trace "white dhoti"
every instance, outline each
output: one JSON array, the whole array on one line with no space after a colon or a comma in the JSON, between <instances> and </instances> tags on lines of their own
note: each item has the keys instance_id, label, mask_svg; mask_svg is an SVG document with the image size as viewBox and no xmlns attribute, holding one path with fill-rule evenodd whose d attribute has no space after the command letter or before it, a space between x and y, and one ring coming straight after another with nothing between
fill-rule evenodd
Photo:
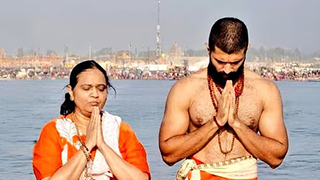
<instances>
[{"instance_id":1,"label":"white dhoti","mask_svg":"<svg viewBox=\"0 0 320 180\"><path fill-rule=\"evenodd\" d=\"M201 180L200 170L205 172L216 176L223 177L229 179L253 179L257 178L257 160L252 156L244 156L246 157L242 157L233 159L226 161L210 164L197 164L195 160L191 159L187 159L182 163L180 168L177 173L176 178L176 180ZM189 172L190 174L191 172L191 178L190 176Z\"/></svg>"}]
</instances>

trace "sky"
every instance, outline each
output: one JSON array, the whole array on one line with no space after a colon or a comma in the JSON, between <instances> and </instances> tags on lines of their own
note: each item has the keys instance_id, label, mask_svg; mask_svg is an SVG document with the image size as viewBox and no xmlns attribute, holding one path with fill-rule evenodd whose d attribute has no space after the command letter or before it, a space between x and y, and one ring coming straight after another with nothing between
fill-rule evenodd
<instances>
[{"instance_id":1,"label":"sky","mask_svg":"<svg viewBox=\"0 0 320 180\"><path fill-rule=\"evenodd\" d=\"M64 46L68 46L69 53L86 54L90 45L93 52L105 47L111 47L114 51L123 49L127 50L131 42L132 50L143 51L156 49L156 33L158 1L154 0L57 0L53 1L33 0L0 0L0 47L5 49L7 53L16 53L18 48L22 47L26 50L31 49L38 49L42 52L52 49L59 53L63 53ZM165 54L176 41L180 47L200 50L205 48L204 43L208 41L209 32L213 23L221 17L235 17L241 19L248 27L251 46L255 48L262 46L266 48L281 47L287 49L297 48L303 52L314 52L320 50L320 0L206 0L161 0L160 7L160 18L162 49Z\"/></svg>"}]
</instances>

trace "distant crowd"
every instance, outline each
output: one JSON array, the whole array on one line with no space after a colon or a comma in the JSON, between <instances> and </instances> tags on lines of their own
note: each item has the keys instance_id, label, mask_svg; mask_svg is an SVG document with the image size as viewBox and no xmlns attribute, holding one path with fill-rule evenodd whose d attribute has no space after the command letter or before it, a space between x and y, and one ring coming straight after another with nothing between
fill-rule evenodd
<instances>
[{"instance_id":1,"label":"distant crowd","mask_svg":"<svg viewBox=\"0 0 320 180\"><path fill-rule=\"evenodd\" d=\"M265 78L277 81L289 80L296 81L320 81L320 70L308 70L294 71L290 70L284 71L280 71L280 72L272 70L271 68L260 73L261 76Z\"/></svg>"},{"instance_id":2,"label":"distant crowd","mask_svg":"<svg viewBox=\"0 0 320 180\"><path fill-rule=\"evenodd\" d=\"M191 75L193 73L184 68L174 68L176 69L171 69L167 71L140 71L126 70L115 72L110 72L109 74L112 79L145 79L143 80L152 79L160 80L164 79L175 80ZM279 81L284 81L288 80L295 81L320 81L320 70L302 70L298 71L289 69L290 70L286 70L276 71L272 68L267 68L269 69L259 70L254 70L256 73L260 74L261 77L272 80Z\"/></svg>"},{"instance_id":3,"label":"distant crowd","mask_svg":"<svg viewBox=\"0 0 320 180\"><path fill-rule=\"evenodd\" d=\"M110 78L113 79L135 79L148 80L152 79L157 80L177 80L190 75L193 73L184 67L176 67L170 69L166 71L151 71L147 70L143 71L135 69L112 69L107 71ZM288 80L297 81L320 81L320 70L300 70L298 71L290 69L286 69L279 71L277 71L272 68L264 68L266 69L252 70L259 74L263 77L267 79L278 81ZM47 70L38 72L36 71L27 71L22 74L20 69L0 69L0 79L54 79L67 78L70 70L66 70L60 71L53 69L53 71Z\"/></svg>"},{"instance_id":4,"label":"distant crowd","mask_svg":"<svg viewBox=\"0 0 320 180\"><path fill-rule=\"evenodd\" d=\"M109 72L109 75L111 79L137 79L148 80L152 79L157 80L164 80L168 79L171 80L175 80L179 79L183 77L189 76L192 73L189 71L184 67L175 67L177 68L170 69L166 71L150 71L130 70L122 70L113 72Z\"/></svg>"}]
</instances>

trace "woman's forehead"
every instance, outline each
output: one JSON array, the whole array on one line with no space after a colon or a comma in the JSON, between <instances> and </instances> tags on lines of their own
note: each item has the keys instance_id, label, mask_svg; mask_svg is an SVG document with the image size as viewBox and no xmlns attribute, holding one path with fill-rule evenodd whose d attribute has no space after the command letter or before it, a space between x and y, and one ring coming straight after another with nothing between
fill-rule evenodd
<instances>
[{"instance_id":1,"label":"woman's forehead","mask_svg":"<svg viewBox=\"0 0 320 180\"><path fill-rule=\"evenodd\" d=\"M89 83L99 82L101 85L101 83L105 84L106 82L106 80L104 74L99 70L95 68L93 69L88 69L80 73L77 78L78 79L78 83L87 83L91 84Z\"/></svg>"}]
</instances>

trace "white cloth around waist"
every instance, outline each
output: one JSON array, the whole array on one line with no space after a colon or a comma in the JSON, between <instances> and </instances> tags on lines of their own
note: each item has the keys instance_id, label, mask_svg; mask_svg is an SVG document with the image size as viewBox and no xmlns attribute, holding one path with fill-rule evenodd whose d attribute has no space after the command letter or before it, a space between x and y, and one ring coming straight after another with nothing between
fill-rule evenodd
<instances>
[{"instance_id":1,"label":"white cloth around waist","mask_svg":"<svg viewBox=\"0 0 320 180\"><path fill-rule=\"evenodd\" d=\"M257 160L252 156L245 156L243 157L237 158L222 162L215 163L211 164L203 164L197 165L195 161L192 159L187 159L181 164L180 168L177 173L176 178L176 180L201 180L200 171L204 171L210 174L226 178L233 179L252 179L257 177ZM191 179L188 178L188 175L190 171L191 173Z\"/></svg>"}]
</instances>

